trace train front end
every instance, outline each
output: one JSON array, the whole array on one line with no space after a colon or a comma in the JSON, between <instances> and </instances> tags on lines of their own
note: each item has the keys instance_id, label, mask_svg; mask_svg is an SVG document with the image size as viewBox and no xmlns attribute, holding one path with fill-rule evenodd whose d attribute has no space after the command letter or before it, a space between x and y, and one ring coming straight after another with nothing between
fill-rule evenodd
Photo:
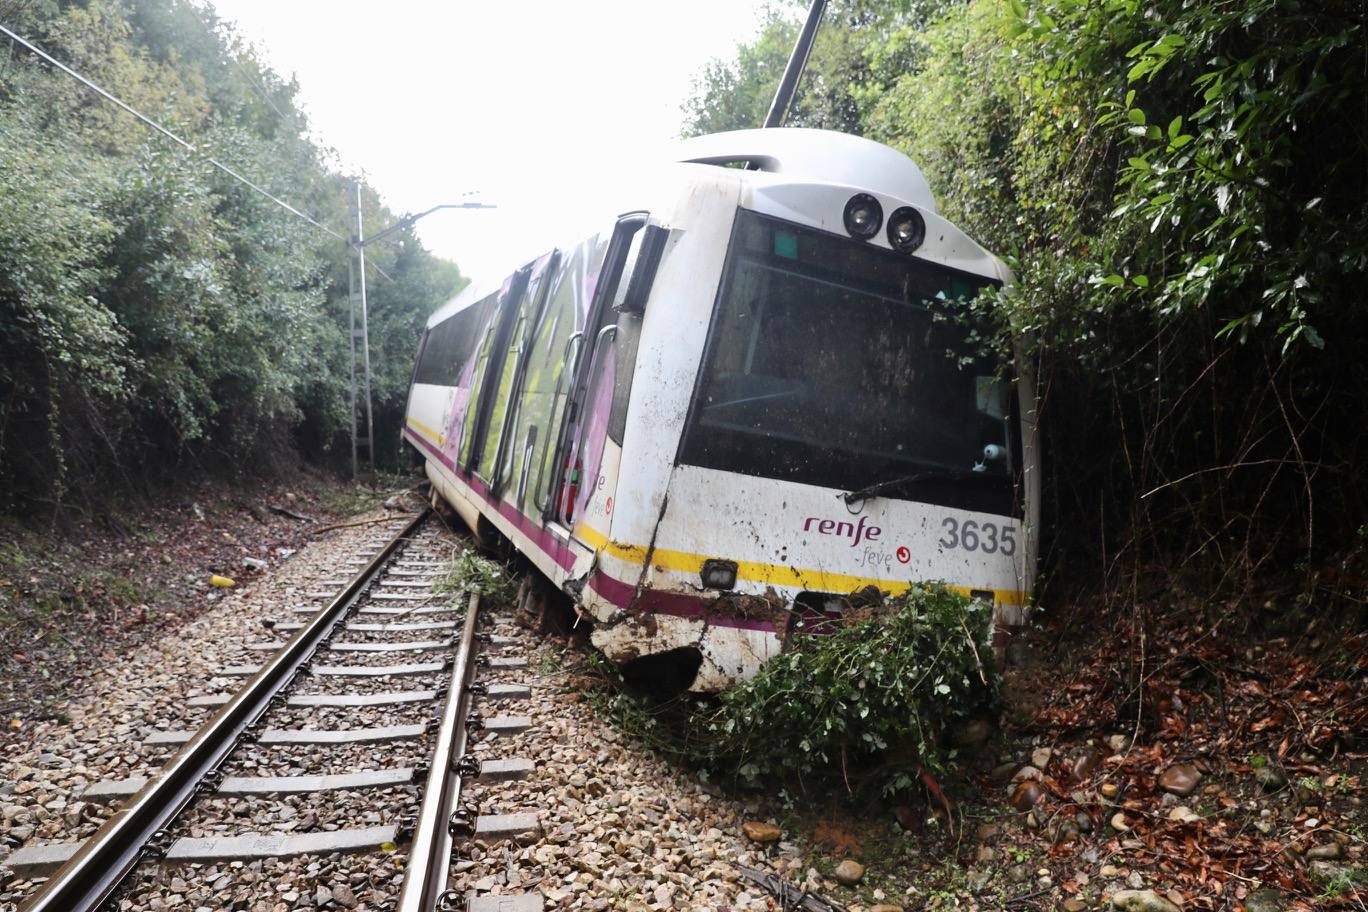
<instances>
[{"instance_id":1,"label":"train front end","mask_svg":"<svg viewBox=\"0 0 1368 912\"><path fill-rule=\"evenodd\" d=\"M660 268L643 325L617 487L617 511L582 602L595 616L594 642L613 659L671 656L689 665L691 689L712 692L744 679L802 635L812 635L875 591L896 594L921 581L937 581L992 604L1000 633L1022 623L1034 573L1038 480L1033 384L998 361L981 341L977 297L1012 280L1003 264L938 214L921 172L900 153L863 139L815 131L780 130L707 137L690 147L692 162L712 166L745 161L751 169L718 168L715 185L700 178L672 217L676 240Z\"/></svg>"}]
</instances>

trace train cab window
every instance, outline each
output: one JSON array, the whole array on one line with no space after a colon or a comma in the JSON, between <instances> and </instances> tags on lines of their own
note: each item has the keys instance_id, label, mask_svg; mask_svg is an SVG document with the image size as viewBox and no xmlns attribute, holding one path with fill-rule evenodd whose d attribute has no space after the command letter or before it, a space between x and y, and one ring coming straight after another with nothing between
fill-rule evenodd
<instances>
[{"instance_id":1,"label":"train cab window","mask_svg":"<svg viewBox=\"0 0 1368 912\"><path fill-rule=\"evenodd\" d=\"M1002 515L1018 515L1016 412L996 384L997 365L973 346L964 303L993 281L845 238L743 210L738 217L679 459L688 464L852 492L886 482L885 496Z\"/></svg>"}]
</instances>

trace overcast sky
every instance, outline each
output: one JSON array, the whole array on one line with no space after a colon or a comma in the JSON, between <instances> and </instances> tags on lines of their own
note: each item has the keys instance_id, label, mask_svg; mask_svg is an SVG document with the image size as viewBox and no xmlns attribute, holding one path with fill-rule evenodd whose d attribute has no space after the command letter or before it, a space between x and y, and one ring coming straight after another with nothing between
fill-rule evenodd
<instances>
[{"instance_id":1,"label":"overcast sky","mask_svg":"<svg viewBox=\"0 0 1368 912\"><path fill-rule=\"evenodd\" d=\"M395 212L419 211L473 190L500 209L436 213L418 224L423 242L476 278L494 278L515 265L508 241L515 231L548 248L560 239L556 211L608 178L592 173L658 155L682 128L681 103L709 58L728 55L759 28L762 0L694 0L685 4L622 0L490 2L415 0L362 3L351 0L210 0L222 18L233 22L281 75L296 74L317 141L336 150L345 168L362 170Z\"/></svg>"}]
</instances>

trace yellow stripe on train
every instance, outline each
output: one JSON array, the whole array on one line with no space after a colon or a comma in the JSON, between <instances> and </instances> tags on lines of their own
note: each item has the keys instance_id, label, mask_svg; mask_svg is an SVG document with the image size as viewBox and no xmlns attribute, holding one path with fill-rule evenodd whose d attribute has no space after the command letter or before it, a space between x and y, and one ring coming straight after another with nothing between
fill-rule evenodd
<instances>
[{"instance_id":1,"label":"yellow stripe on train","mask_svg":"<svg viewBox=\"0 0 1368 912\"><path fill-rule=\"evenodd\" d=\"M411 417L406 417L407 423L424 436L439 446L445 445L446 441L446 437L438 432L415 419Z\"/></svg>"},{"instance_id":2,"label":"yellow stripe on train","mask_svg":"<svg viewBox=\"0 0 1368 912\"><path fill-rule=\"evenodd\" d=\"M755 562L737 561L737 578L765 585L803 588L826 592L854 592L870 585L895 595L911 588L912 581L878 579L789 566ZM598 530L582 523L575 528L575 534L592 547L630 564L640 566L645 562L647 551L646 546L625 544L611 541ZM656 548L650 558L652 566L665 570L695 574L701 572L704 561L716 557L666 549ZM1025 604L1028 595L1025 591L993 589L995 604L1018 606ZM949 589L967 596L971 594L971 587L949 585Z\"/></svg>"}]
</instances>

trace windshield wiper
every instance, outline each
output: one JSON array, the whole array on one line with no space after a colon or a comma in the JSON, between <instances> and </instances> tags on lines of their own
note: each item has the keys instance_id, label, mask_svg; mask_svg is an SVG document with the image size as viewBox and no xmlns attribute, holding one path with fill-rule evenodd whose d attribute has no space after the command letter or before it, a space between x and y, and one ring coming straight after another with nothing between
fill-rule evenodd
<instances>
[{"instance_id":1,"label":"windshield wiper","mask_svg":"<svg viewBox=\"0 0 1368 912\"><path fill-rule=\"evenodd\" d=\"M1002 476L985 472L966 469L939 468L874 483L863 488L841 495L848 505L880 495L887 491L900 488L906 485L931 481L942 481L958 483L991 480L1000 480Z\"/></svg>"}]
</instances>

